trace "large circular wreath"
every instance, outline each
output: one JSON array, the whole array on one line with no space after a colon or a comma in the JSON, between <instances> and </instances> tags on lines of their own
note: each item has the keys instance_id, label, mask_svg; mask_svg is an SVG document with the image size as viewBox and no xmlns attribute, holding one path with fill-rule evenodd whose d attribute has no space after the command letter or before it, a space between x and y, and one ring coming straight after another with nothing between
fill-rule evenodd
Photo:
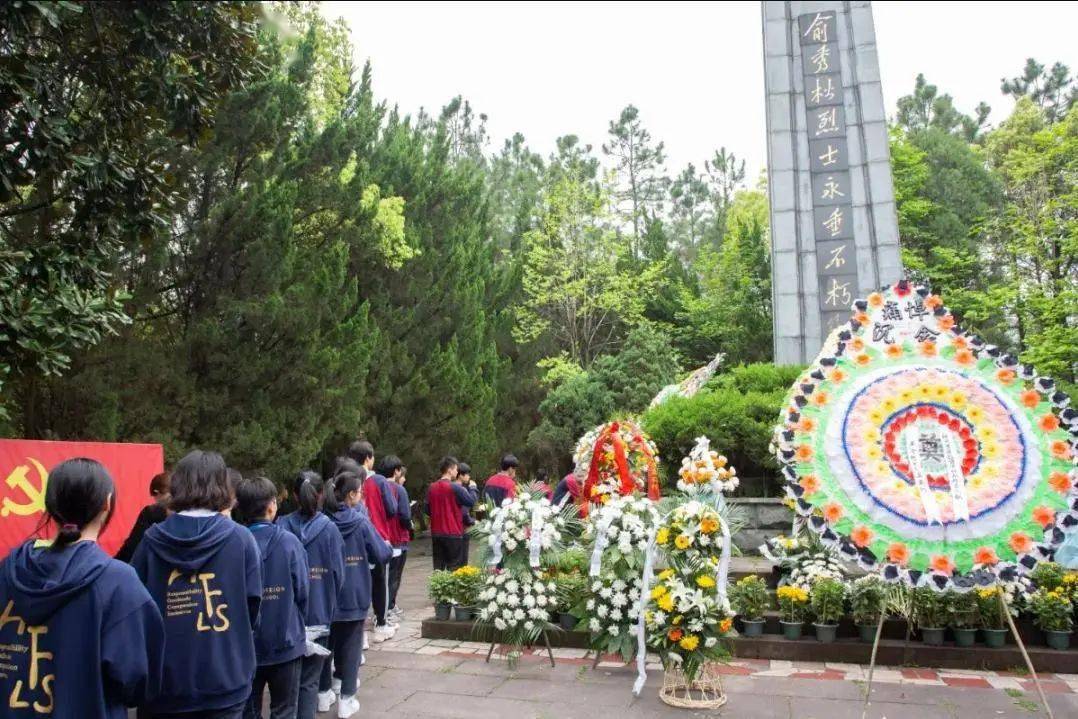
<instances>
[{"instance_id":1,"label":"large circular wreath","mask_svg":"<svg viewBox=\"0 0 1078 719\"><path fill-rule=\"evenodd\" d=\"M798 510L825 540L867 567L881 567L888 578L931 582L941 588L953 582L969 583L969 572L1015 562L1027 570L1047 556L1078 523L1074 435L1078 427L1078 415L1052 381L958 327L939 297L902 281L859 302L852 322L837 335L837 344L804 373L790 393L775 447Z\"/></svg>"}]
</instances>

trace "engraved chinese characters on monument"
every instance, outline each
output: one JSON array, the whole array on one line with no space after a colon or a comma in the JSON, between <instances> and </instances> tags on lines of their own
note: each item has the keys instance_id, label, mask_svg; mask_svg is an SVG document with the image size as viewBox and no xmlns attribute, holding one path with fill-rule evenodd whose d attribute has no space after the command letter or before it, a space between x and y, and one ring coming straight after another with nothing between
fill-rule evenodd
<instances>
[{"instance_id":1,"label":"engraved chinese characters on monument","mask_svg":"<svg viewBox=\"0 0 1078 719\"><path fill-rule=\"evenodd\" d=\"M775 359L778 363L804 363L814 357L832 329L848 323L854 301L901 276L887 129L870 2L763 2L765 73L767 89L769 195L771 218Z\"/></svg>"}]
</instances>

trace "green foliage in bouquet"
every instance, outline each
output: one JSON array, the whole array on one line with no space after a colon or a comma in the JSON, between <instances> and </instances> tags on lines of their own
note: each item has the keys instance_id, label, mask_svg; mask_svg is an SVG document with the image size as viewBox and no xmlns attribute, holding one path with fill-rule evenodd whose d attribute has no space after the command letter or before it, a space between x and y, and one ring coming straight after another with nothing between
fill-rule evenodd
<instances>
[{"instance_id":1,"label":"green foliage in bouquet","mask_svg":"<svg viewBox=\"0 0 1078 719\"><path fill-rule=\"evenodd\" d=\"M770 598L765 581L757 575L750 575L739 580L729 591L729 597L733 610L744 619L752 621L762 619L765 611L770 607Z\"/></svg>"},{"instance_id":2,"label":"green foliage in bouquet","mask_svg":"<svg viewBox=\"0 0 1078 719\"><path fill-rule=\"evenodd\" d=\"M845 585L837 580L825 577L813 583L810 593L811 606L817 623L826 625L836 624L843 615L846 593Z\"/></svg>"}]
</instances>

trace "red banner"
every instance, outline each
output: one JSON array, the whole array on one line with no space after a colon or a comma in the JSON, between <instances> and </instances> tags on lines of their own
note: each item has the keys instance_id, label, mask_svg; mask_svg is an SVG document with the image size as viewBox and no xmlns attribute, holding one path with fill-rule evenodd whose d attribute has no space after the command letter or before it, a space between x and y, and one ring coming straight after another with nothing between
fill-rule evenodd
<instances>
[{"instance_id":1,"label":"red banner","mask_svg":"<svg viewBox=\"0 0 1078 719\"><path fill-rule=\"evenodd\" d=\"M94 458L105 466L115 482L116 494L112 518L100 541L102 548L111 555L117 551L127 536L141 509L149 503L149 483L153 476L163 471L163 450L161 445L88 442L64 442L0 439L0 558L32 536L43 520L46 481L49 472L62 461L78 457ZM51 536L51 528L44 534Z\"/></svg>"}]
</instances>

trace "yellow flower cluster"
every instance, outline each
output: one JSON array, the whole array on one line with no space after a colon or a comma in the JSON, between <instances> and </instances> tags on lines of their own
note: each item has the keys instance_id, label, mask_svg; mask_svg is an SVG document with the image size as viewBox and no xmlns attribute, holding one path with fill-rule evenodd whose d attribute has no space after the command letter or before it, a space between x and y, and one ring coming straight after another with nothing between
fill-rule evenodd
<instances>
[{"instance_id":1,"label":"yellow flower cluster","mask_svg":"<svg viewBox=\"0 0 1078 719\"><path fill-rule=\"evenodd\" d=\"M781 601L785 601L799 603L807 603L809 599L808 592L801 588L793 586L781 586L776 591L776 597Z\"/></svg>"},{"instance_id":2,"label":"yellow flower cluster","mask_svg":"<svg viewBox=\"0 0 1078 719\"><path fill-rule=\"evenodd\" d=\"M460 577L477 577L480 573L480 569L474 566L466 565L454 570L453 575Z\"/></svg>"},{"instance_id":3,"label":"yellow flower cluster","mask_svg":"<svg viewBox=\"0 0 1078 719\"><path fill-rule=\"evenodd\" d=\"M693 540L691 536L683 534L679 534L674 541L675 546L679 549L683 550L689 547L693 542Z\"/></svg>"},{"instance_id":4,"label":"yellow flower cluster","mask_svg":"<svg viewBox=\"0 0 1078 719\"><path fill-rule=\"evenodd\" d=\"M988 599L998 594L998 587L991 587L977 590L980 598L984 599Z\"/></svg>"},{"instance_id":5,"label":"yellow flower cluster","mask_svg":"<svg viewBox=\"0 0 1078 719\"><path fill-rule=\"evenodd\" d=\"M713 588L716 586L716 582L714 578L710 576L706 575L702 575L696 578L696 583L699 587L707 589L709 588Z\"/></svg>"},{"instance_id":6,"label":"yellow flower cluster","mask_svg":"<svg viewBox=\"0 0 1078 719\"><path fill-rule=\"evenodd\" d=\"M679 646L686 651L693 651L699 646L699 638L694 635L688 635L679 640Z\"/></svg>"},{"instance_id":7,"label":"yellow flower cluster","mask_svg":"<svg viewBox=\"0 0 1078 719\"><path fill-rule=\"evenodd\" d=\"M670 533L669 528L665 527L661 527L658 531L656 535L656 543L660 546L665 546L669 541L669 537Z\"/></svg>"}]
</instances>

